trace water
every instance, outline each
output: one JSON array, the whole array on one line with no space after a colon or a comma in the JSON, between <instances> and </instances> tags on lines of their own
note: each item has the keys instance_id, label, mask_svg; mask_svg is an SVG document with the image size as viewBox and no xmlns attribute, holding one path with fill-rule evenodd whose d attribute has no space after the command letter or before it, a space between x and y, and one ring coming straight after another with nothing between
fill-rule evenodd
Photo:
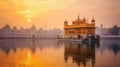
<instances>
[{"instance_id":1,"label":"water","mask_svg":"<svg viewBox=\"0 0 120 67\"><path fill-rule=\"evenodd\" d=\"M100 43L93 43L89 44L74 42L60 42L56 40L58 39L34 39L36 40L28 39L4 39L0 40L0 67L120 67L120 41L119 41L120 39L101 39Z\"/></svg>"}]
</instances>

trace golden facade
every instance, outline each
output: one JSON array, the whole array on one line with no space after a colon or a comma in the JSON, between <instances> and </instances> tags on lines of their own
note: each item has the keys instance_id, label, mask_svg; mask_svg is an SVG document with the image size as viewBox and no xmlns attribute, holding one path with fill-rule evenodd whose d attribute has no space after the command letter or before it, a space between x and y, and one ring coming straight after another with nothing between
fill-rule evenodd
<instances>
[{"instance_id":1,"label":"golden facade","mask_svg":"<svg viewBox=\"0 0 120 67\"><path fill-rule=\"evenodd\" d=\"M95 19L93 19L92 18L91 23L88 23L86 19L84 18L81 20L79 17L78 15L78 17L74 22L73 20L72 25L68 25L68 23L66 20L64 23L64 27L65 35L69 36L73 36L87 34L95 34Z\"/></svg>"}]
</instances>

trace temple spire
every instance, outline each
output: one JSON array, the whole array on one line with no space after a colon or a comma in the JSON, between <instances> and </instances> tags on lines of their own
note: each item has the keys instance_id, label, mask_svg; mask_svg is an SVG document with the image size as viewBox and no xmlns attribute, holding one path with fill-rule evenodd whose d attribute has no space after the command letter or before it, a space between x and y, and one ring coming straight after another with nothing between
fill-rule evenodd
<instances>
[{"instance_id":1,"label":"temple spire","mask_svg":"<svg viewBox=\"0 0 120 67\"><path fill-rule=\"evenodd\" d=\"M80 19L79 14L78 15L78 19Z\"/></svg>"}]
</instances>

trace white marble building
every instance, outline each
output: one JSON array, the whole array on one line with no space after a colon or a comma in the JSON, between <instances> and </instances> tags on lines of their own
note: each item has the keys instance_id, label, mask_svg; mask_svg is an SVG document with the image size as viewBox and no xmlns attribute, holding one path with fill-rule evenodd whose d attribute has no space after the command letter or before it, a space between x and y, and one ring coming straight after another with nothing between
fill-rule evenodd
<instances>
[{"instance_id":1,"label":"white marble building","mask_svg":"<svg viewBox=\"0 0 120 67\"><path fill-rule=\"evenodd\" d=\"M57 37L57 35L63 35L63 31L59 29L48 30L44 30L41 28L38 30L36 30L36 27L34 25L30 28L29 29L25 29L21 28L22 29L18 30L17 27L13 27L12 30L8 24L6 25L1 29L0 30L0 37L3 38L12 38L10 37L15 38L19 38L17 37L23 38L21 37L26 38L30 38L34 36L35 37Z\"/></svg>"}]
</instances>

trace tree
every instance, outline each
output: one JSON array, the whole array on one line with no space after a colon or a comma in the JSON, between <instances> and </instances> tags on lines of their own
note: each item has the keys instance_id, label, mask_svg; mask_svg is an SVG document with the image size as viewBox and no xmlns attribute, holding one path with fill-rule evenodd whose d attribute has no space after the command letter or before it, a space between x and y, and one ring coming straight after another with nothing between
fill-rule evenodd
<instances>
[{"instance_id":1,"label":"tree","mask_svg":"<svg viewBox=\"0 0 120 67\"><path fill-rule=\"evenodd\" d=\"M116 25L115 24L111 30L111 34L114 35L119 35L119 32L120 28Z\"/></svg>"}]
</instances>

